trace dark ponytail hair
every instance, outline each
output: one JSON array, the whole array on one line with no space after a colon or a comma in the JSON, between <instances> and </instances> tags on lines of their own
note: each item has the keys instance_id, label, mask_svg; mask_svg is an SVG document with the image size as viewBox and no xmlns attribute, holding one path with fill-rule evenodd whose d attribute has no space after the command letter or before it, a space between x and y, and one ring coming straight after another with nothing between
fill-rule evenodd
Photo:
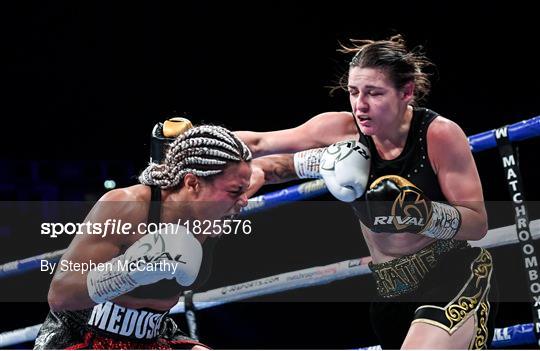
<instances>
[{"instance_id":1,"label":"dark ponytail hair","mask_svg":"<svg viewBox=\"0 0 540 351\"><path fill-rule=\"evenodd\" d=\"M428 74L423 70L427 67L434 66L424 55L421 47L417 47L412 50L407 49L404 38L400 35L394 35L390 39L377 41L371 40L350 40L353 46L347 46L341 45L340 51L349 54L354 54L349 64L349 70L354 67L367 68L374 68L384 70L394 85L396 89L401 89L408 83L412 81L415 85L413 104L423 100L430 92L431 85ZM339 87L347 90L348 72L340 78Z\"/></svg>"}]
</instances>

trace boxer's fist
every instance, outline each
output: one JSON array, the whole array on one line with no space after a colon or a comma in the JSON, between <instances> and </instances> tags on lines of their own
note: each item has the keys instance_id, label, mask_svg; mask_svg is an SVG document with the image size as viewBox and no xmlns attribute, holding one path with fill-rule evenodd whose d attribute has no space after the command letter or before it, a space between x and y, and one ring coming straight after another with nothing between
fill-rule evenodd
<instances>
[{"instance_id":1,"label":"boxer's fist","mask_svg":"<svg viewBox=\"0 0 540 351\"><path fill-rule=\"evenodd\" d=\"M198 240L183 226L179 226L174 224L167 224L165 227L156 232L149 233L145 235L126 250L123 258L129 262L139 262L139 269L128 272L130 277L138 285L146 285L154 283L163 279L176 279L179 284L185 286L191 285L196 278L202 261L202 247ZM149 270L145 269L149 264L159 268L155 270Z\"/></svg>"},{"instance_id":2,"label":"boxer's fist","mask_svg":"<svg viewBox=\"0 0 540 351\"><path fill-rule=\"evenodd\" d=\"M89 296L94 302L99 303L107 301L131 291L140 286L152 284L165 279L175 279L177 283L183 286L191 285L197 277L202 261L202 246L185 227L171 224L156 232L147 234L130 246L124 254L114 258L105 264L112 269L102 270L95 269L88 272L87 279L87 287Z\"/></svg>"},{"instance_id":3,"label":"boxer's fist","mask_svg":"<svg viewBox=\"0 0 540 351\"><path fill-rule=\"evenodd\" d=\"M395 175L389 175L378 178L371 184L370 189L366 192L365 201L356 206L356 211L364 225L374 232L395 233L407 232L424 235L432 238L445 240L452 239L458 232L461 226L461 214L457 208L449 204L432 201L417 187L405 178Z\"/></svg>"},{"instance_id":4,"label":"boxer's fist","mask_svg":"<svg viewBox=\"0 0 540 351\"><path fill-rule=\"evenodd\" d=\"M328 147L321 156L319 171L326 184L327 187L334 197L345 202L351 202L360 197L364 194L369 176L370 168L370 154L368 149L364 145L357 141L351 140L352 141L339 142Z\"/></svg>"},{"instance_id":5,"label":"boxer's fist","mask_svg":"<svg viewBox=\"0 0 540 351\"><path fill-rule=\"evenodd\" d=\"M399 176L390 175L378 178L371 185L365 196L365 207L359 213L362 223L374 232L397 233L401 232L420 233L426 225L431 215L431 202L423 193L423 192L406 179Z\"/></svg>"}]
</instances>

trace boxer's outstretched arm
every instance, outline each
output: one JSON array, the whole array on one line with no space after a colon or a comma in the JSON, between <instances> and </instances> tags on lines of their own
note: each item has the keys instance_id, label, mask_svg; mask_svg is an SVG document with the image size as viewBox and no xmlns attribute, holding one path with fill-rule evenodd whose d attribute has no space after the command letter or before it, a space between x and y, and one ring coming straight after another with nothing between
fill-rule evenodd
<instances>
[{"instance_id":1,"label":"boxer's outstretched arm","mask_svg":"<svg viewBox=\"0 0 540 351\"><path fill-rule=\"evenodd\" d=\"M279 155L272 155L263 157L253 160L252 164L256 167L260 167L264 172L264 178L265 184L277 184L293 180L298 178L294 167L293 154L281 154Z\"/></svg>"},{"instance_id":2,"label":"boxer's outstretched arm","mask_svg":"<svg viewBox=\"0 0 540 351\"><path fill-rule=\"evenodd\" d=\"M350 112L326 112L316 116L301 125L294 128L267 132L239 131L234 133L245 142L252 152L254 157L258 157L273 154L292 153L304 150L327 146L341 140L346 136L356 133L356 129Z\"/></svg>"},{"instance_id":3,"label":"boxer's outstretched arm","mask_svg":"<svg viewBox=\"0 0 540 351\"><path fill-rule=\"evenodd\" d=\"M293 180L298 178L294 168L293 154L281 154L279 155L271 155L257 158L251 161L252 171L252 175L250 181L250 186L246 193L248 197L252 197L263 185L270 184L278 184Z\"/></svg>"}]
</instances>

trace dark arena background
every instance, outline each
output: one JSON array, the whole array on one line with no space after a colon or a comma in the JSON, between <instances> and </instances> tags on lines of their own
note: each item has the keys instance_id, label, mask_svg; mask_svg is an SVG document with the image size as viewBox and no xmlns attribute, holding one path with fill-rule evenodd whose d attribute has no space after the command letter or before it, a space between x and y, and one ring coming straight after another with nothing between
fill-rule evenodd
<instances>
[{"instance_id":1,"label":"dark arena background","mask_svg":"<svg viewBox=\"0 0 540 351\"><path fill-rule=\"evenodd\" d=\"M538 46L540 31L534 9L527 2L383 1L337 1L325 2L273 1L244 3L198 1L168 2L12 2L1 5L2 41L2 133L0 153L0 193L3 209L0 224L0 264L66 248L70 238L53 239L40 235L37 225L21 233L9 211L34 203L74 201L92 203L105 193L104 181L113 180L118 188L135 184L137 174L148 164L150 134L154 124L172 115L184 115L196 124L209 123L222 125L232 130L266 131L295 127L320 112L349 110L347 93L328 94L347 67L347 57L336 50L349 39L383 39L401 32L410 47L422 45L427 56L436 64L432 78L432 91L424 105L457 122L468 136L540 116ZM378 344L369 321L367 302L376 289L370 276L361 276L317 287L305 288L197 311L200 340L217 349L350 349ZM223 237L215 252L213 274L202 291L292 271L369 255L350 208L325 215L324 208L314 215L297 204L288 204L251 216L254 232L248 236ZM48 311L46 296L51 276L36 270L2 280L0 333L42 323ZM496 324L499 328L533 321L531 305L527 300L528 281L519 244L492 249L501 298ZM486 201L505 207L490 215L490 229L514 225L514 216L501 159L496 149L475 153ZM540 172L537 166L540 138L517 142L526 201L530 201L531 221L539 218ZM260 195L289 186L284 184L262 188ZM325 203L336 204L328 194L313 199ZM32 348L32 341L8 348ZM186 328L183 313L173 317Z\"/></svg>"}]
</instances>

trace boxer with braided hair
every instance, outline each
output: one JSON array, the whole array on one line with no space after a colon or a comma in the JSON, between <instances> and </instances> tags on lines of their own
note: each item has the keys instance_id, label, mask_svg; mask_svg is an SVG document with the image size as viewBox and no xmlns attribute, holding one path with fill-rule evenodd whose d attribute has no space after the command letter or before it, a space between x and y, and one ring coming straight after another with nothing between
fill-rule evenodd
<instances>
[{"instance_id":1,"label":"boxer with braided hair","mask_svg":"<svg viewBox=\"0 0 540 351\"><path fill-rule=\"evenodd\" d=\"M48 300L51 309L35 341L35 349L57 349L72 348L95 349L161 349L206 348L203 344L186 336L167 315L169 309L177 303L182 292L197 285L209 259L206 245L209 235L194 235L177 222L215 220L237 214L247 203L246 191L251 177L251 152L243 142L223 127L208 125L188 128L171 141L162 162L153 162L139 175L140 184L110 191L103 196L89 213L84 222L102 223L113 220L129 223L138 230L126 235L76 235L60 262L85 263L103 263L102 269L95 267L86 272L57 269L49 290ZM156 190L159 194L159 204L156 218L151 210ZM167 224L152 232L140 232L140 228L150 228L149 223Z\"/></svg>"},{"instance_id":2,"label":"boxer with braided hair","mask_svg":"<svg viewBox=\"0 0 540 351\"><path fill-rule=\"evenodd\" d=\"M231 161L239 162L251 160L251 153L245 144L229 131L222 127L206 125L190 129L178 138L171 144L163 164L152 163L143 171L138 180L143 184L160 186L163 190L177 186L185 175L190 173L200 177L206 177L221 173L225 165Z\"/></svg>"}]
</instances>

